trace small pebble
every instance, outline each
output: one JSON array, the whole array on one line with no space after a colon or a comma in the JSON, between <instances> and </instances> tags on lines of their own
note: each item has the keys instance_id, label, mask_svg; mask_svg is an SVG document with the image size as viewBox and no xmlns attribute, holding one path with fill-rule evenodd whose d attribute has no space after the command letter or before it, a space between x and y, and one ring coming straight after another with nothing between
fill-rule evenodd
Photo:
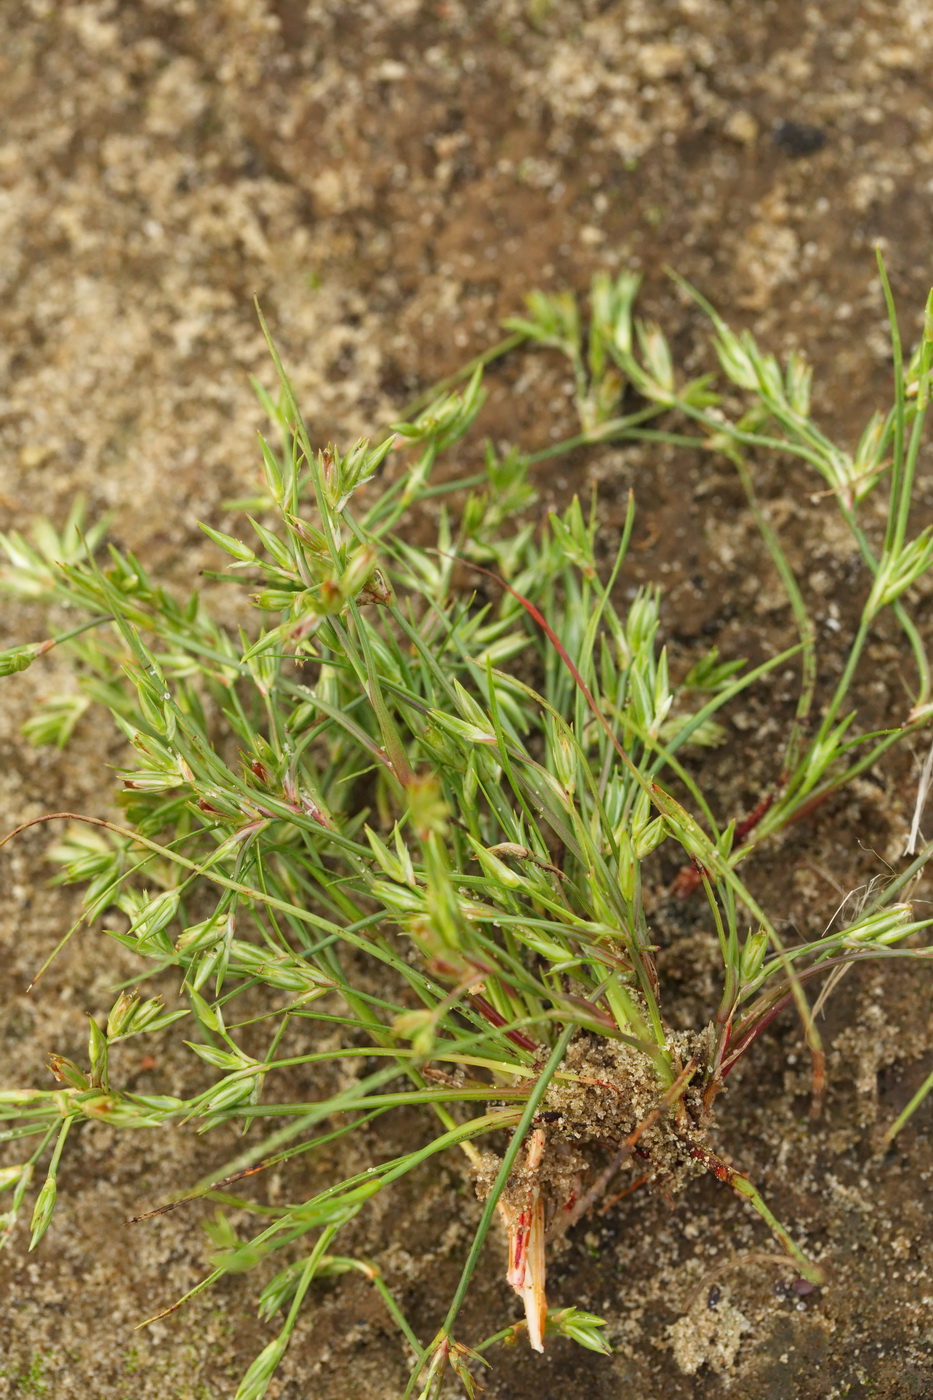
<instances>
[{"instance_id":1,"label":"small pebble","mask_svg":"<svg viewBox=\"0 0 933 1400\"><path fill-rule=\"evenodd\" d=\"M786 154L796 158L808 156L816 153L826 145L828 138L826 132L818 127L792 121L781 121L775 127L772 134L773 143Z\"/></svg>"}]
</instances>

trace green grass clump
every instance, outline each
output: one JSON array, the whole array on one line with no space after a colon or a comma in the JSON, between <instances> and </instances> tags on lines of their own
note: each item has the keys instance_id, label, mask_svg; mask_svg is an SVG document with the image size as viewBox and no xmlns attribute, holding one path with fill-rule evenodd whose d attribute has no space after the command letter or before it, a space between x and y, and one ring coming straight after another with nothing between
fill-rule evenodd
<instances>
[{"instance_id":1,"label":"green grass clump","mask_svg":"<svg viewBox=\"0 0 933 1400\"><path fill-rule=\"evenodd\" d=\"M574 373L580 435L536 455L487 449L482 470L468 480L432 482L436 459L466 434L482 408L481 367L373 446L315 452L273 343L279 395L257 389L275 429L261 444L265 486L243 538L204 526L248 588L259 619L248 635L219 624L196 592L181 603L74 513L63 531L4 538L6 590L76 613L69 633L0 657L9 674L59 645L73 655L79 692L47 701L26 726L31 741L64 743L89 703L107 706L133 754L120 779L124 821L76 818L51 852L65 881L84 884L84 923L123 913L107 933L139 956L141 973L178 969L174 1002L124 989L103 1021L90 1018L87 1064L51 1057L58 1088L0 1093L6 1140L38 1140L27 1161L0 1174L11 1195L7 1235L36 1178L31 1248L42 1238L54 1213L57 1169L70 1130L88 1119L125 1127L266 1125L197 1192L262 1215L262 1228L245 1239L219 1214L210 1277L265 1264L260 1316L284 1320L241 1382L237 1400L262 1396L319 1279L358 1270L375 1285L415 1357L408 1394L435 1395L449 1366L472 1394L472 1366L492 1344L526 1327L537 1350L552 1333L605 1352L601 1318L545 1303L545 1241L609 1195L642 1183L670 1191L708 1170L746 1198L807 1278L821 1277L748 1180L714 1151L715 1101L729 1072L780 1010L795 1005L812 1054L815 1097L823 1091L823 1047L811 1004L813 990L865 957L927 957L907 894L932 848L825 931L786 945L739 870L754 849L867 768L931 717L930 669L905 596L933 559L931 530L910 537L909 508L929 390L933 329L905 366L892 310L896 394L889 414L872 416L853 454L828 441L809 416L809 372L796 354L783 366L710 312L720 365L745 406L731 417L708 376L682 383L661 330L634 317L635 278L595 278L585 319L572 297L535 294L497 352L524 343L565 354ZM531 467L570 446L627 439L687 444L733 461L793 611L798 635L784 652L753 668L710 652L677 682L660 641L659 591L647 587L621 608L616 586L633 531L632 504L609 568L600 569L597 515L578 503L538 521ZM339 1234L375 1195L435 1155L459 1146L466 1154L484 1207L458 1286L435 1336L417 1337L375 1264L335 1252ZM839 679L819 708L817 636L793 572L755 491L751 463L760 448L797 455L823 478L864 562L864 606ZM749 821L721 821L683 759L688 749L720 742L719 712L745 690L792 664L800 671L799 703L768 795ZM706 900L721 955L721 997L705 1025L673 1032L661 1001L649 900L664 845ZM423 1109L424 1138L407 1153L330 1184L312 1199L260 1208L228 1191L236 1178L338 1140L406 1104ZM851 695L857 668L878 616L893 612L915 663L916 688L885 732L862 732ZM215 1077L189 1099L133 1093L110 1079L110 1047L173 1026ZM497 1213L509 1239L509 1275L526 1317L469 1346L453 1332L471 1276ZM282 1089L298 1066L310 1076L340 1062L342 1088L289 1102ZM887 492L883 537L863 523L862 504Z\"/></svg>"}]
</instances>

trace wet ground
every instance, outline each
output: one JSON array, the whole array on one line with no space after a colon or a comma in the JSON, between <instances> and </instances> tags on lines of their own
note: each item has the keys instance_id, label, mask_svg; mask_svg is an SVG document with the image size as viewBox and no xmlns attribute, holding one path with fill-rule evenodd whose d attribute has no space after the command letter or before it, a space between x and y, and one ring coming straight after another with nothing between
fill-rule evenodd
<instances>
[{"instance_id":1,"label":"wet ground","mask_svg":"<svg viewBox=\"0 0 933 1400\"><path fill-rule=\"evenodd\" d=\"M195 521L231 526L226 500L250 492L258 465L249 373L272 382L251 299L258 295L316 436L345 443L391 420L410 397L488 345L531 287L584 289L596 268L641 270L644 313L663 321L687 370L705 365L702 326L663 275L669 263L778 354L802 346L816 365L818 419L850 447L873 406L885 406L891 364L873 246L882 245L911 341L933 273L933 4L925 0L800 3L796 0L449 0L69 2L10 0L0 11L0 359L0 521L20 529L38 512L62 520L76 493L167 582L188 585L213 556ZM670 1207L636 1197L577 1229L552 1266L552 1302L591 1308L609 1318L610 1360L558 1343L541 1359L519 1348L497 1356L489 1396L541 1400L823 1400L933 1396L929 1107L882 1157L874 1143L930 1067L928 979L883 970L844 982L828 1012L833 1072L824 1119L807 1121L807 1078L794 1023L776 1025L722 1103L720 1147L757 1182L796 1237L830 1264L826 1288L804 1295L759 1254L771 1246L757 1220L710 1177ZM32 1257L21 1229L0 1263L0 1395L193 1400L234 1395L236 1378L270 1334L251 1315L251 1281L237 1278L145 1333L131 1329L201 1276L208 1242L192 1213L129 1229L122 1222L223 1160L231 1142L115 1135L96 1126L68 1145L56 1226ZM666 636L679 663L714 640L727 655L759 656L788 643L791 631L728 469L644 446L581 454L543 466L538 483L546 501L597 484L609 544L633 485L640 517L627 581L664 584ZM31 997L23 988L71 920L70 896L47 887L42 828L2 856L2 1082L44 1082L47 1053L81 1054L86 1013L107 1010L110 986L135 969L95 934L81 933ZM907 754L790 835L754 876L770 907L802 932L822 927L844 891L896 860L912 810L915 776ZM428 1337L460 1266L478 1208L453 1158L363 1216L352 1246L378 1259L420 1334ZM318 1289L270 1397L395 1400L406 1374L399 1342L362 1278ZM0 734L4 828L49 809L106 810L117 745L92 714L64 754L26 747L17 731L34 698L67 682L54 661L5 685ZM814 481L780 463L762 463L763 486L820 622L831 677L857 601L849 549ZM496 367L482 429L498 441L537 447L572 428L566 369L545 357ZM732 715L729 743L705 769L721 813L748 811L768 785L790 699L778 682ZM685 1025L709 1014L709 937L699 908L661 899L656 924L676 1009ZM864 705L880 724L902 718L907 659L893 634L880 634L863 684ZM465 1314L463 1336L478 1338L517 1309L492 1249ZM155 1068L126 1065L152 1091L191 1083L190 1059L158 1045ZM45 635L36 612L3 603L3 644ZM420 1129L413 1113L364 1146L387 1156ZM310 1185L310 1176L268 1186L290 1194ZM929 588L914 603L929 637ZM921 481L918 514L933 507L929 477Z\"/></svg>"}]
</instances>

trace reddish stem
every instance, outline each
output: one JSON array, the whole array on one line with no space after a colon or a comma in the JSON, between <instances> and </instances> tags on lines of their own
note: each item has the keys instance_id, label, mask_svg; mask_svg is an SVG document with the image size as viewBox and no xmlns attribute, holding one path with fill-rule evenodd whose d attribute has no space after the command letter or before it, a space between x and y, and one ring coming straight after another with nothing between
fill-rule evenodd
<instances>
[{"instance_id":1,"label":"reddish stem","mask_svg":"<svg viewBox=\"0 0 933 1400\"><path fill-rule=\"evenodd\" d=\"M480 1015L492 1025L498 1028L504 1027L507 1023L505 1018L483 997L476 993L470 993L469 1000ZM540 1053L541 1047L520 1031L513 1029L505 1030L506 1038L519 1047L536 1055Z\"/></svg>"}]
</instances>

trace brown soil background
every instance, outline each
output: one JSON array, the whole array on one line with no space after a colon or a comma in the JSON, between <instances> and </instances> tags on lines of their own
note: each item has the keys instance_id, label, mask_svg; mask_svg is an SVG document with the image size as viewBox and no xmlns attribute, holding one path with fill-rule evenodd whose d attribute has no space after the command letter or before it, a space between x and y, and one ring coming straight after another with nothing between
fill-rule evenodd
<instances>
[{"instance_id":1,"label":"brown soil background","mask_svg":"<svg viewBox=\"0 0 933 1400\"><path fill-rule=\"evenodd\" d=\"M0 10L0 360L0 518L19 529L38 513L62 520L76 492L162 580L184 587L216 559L195 521L232 526L224 501L250 491L259 465L249 373L272 382L251 301L258 294L316 436L345 444L394 417L408 398L486 346L531 287L584 289L596 267L642 269L642 312L662 321L691 373L703 365L703 328L662 274L669 263L776 352L802 346L817 365L816 414L850 446L872 406L885 406L891 363L872 245L882 243L911 341L931 278L933 4L926 0L626 0L309 0L8 1ZM772 1247L757 1219L710 1178L676 1203L634 1198L577 1229L552 1262L551 1304L589 1307L609 1318L610 1360L558 1342L544 1355L499 1351L487 1383L490 1397L545 1400L820 1400L933 1396L929 1106L882 1159L872 1145L929 1068L929 977L882 969L844 983L829 1011L833 1081L823 1121L807 1123L807 1075L791 1019L766 1037L723 1103L721 1149L753 1177L797 1238L831 1265L828 1286L806 1297L775 1289L788 1275L738 1256ZM148 1332L131 1329L202 1275L208 1245L194 1210L130 1229L122 1222L224 1159L230 1140L116 1135L95 1125L68 1142L57 1221L33 1257L22 1227L0 1265L0 1396L197 1400L234 1395L237 1377L272 1333L254 1321L252 1280L234 1279ZM622 447L546 465L538 477L545 502L597 482L610 546L631 484L641 513L626 583L663 582L666 637L680 666L700 644L755 658L789 642L791 627L729 471L690 457ZM72 918L73 897L47 887L41 827L2 854L2 1083L46 1083L49 1052L83 1055L85 1012L106 1013L113 984L136 970L98 934L83 932L30 997L23 988ZM755 887L792 929L813 937L845 891L898 859L916 786L907 754L791 836L755 869ZM380 1261L421 1336L430 1336L466 1250L477 1207L453 1158L373 1206L348 1244ZM404 1389L403 1349L365 1282L346 1279L315 1289L270 1397L389 1400ZM17 732L36 697L68 683L54 661L4 684L0 731L3 828L50 809L106 810L118 745L97 716L88 716L65 754L25 747ZM763 486L822 625L827 676L834 675L863 580L815 482L783 463L764 464ZM732 715L729 744L704 767L720 813L746 812L768 785L793 689L788 677ZM497 367L482 428L497 441L537 446L572 428L565 368L544 356ZM660 900L656 918L676 1015L697 1025L713 1007L709 935L699 908ZM868 720L891 724L904 716L905 649L893 633L879 636L862 685ZM491 1247L459 1330L473 1341L518 1312ZM708 1364L689 1376L676 1366L668 1333L699 1287L698 1326L718 1335ZM127 1053L126 1074L153 1091L193 1087L196 1068L160 1041L153 1071ZM3 602L3 645L46 635L38 613ZM387 1156L421 1130L413 1112L367 1145ZM716 1311L705 1308L709 1272L731 1262ZM332 1162L266 1188L292 1196ZM914 608L929 633L929 588L919 589ZM917 511L928 518L933 494L924 476Z\"/></svg>"}]
</instances>

